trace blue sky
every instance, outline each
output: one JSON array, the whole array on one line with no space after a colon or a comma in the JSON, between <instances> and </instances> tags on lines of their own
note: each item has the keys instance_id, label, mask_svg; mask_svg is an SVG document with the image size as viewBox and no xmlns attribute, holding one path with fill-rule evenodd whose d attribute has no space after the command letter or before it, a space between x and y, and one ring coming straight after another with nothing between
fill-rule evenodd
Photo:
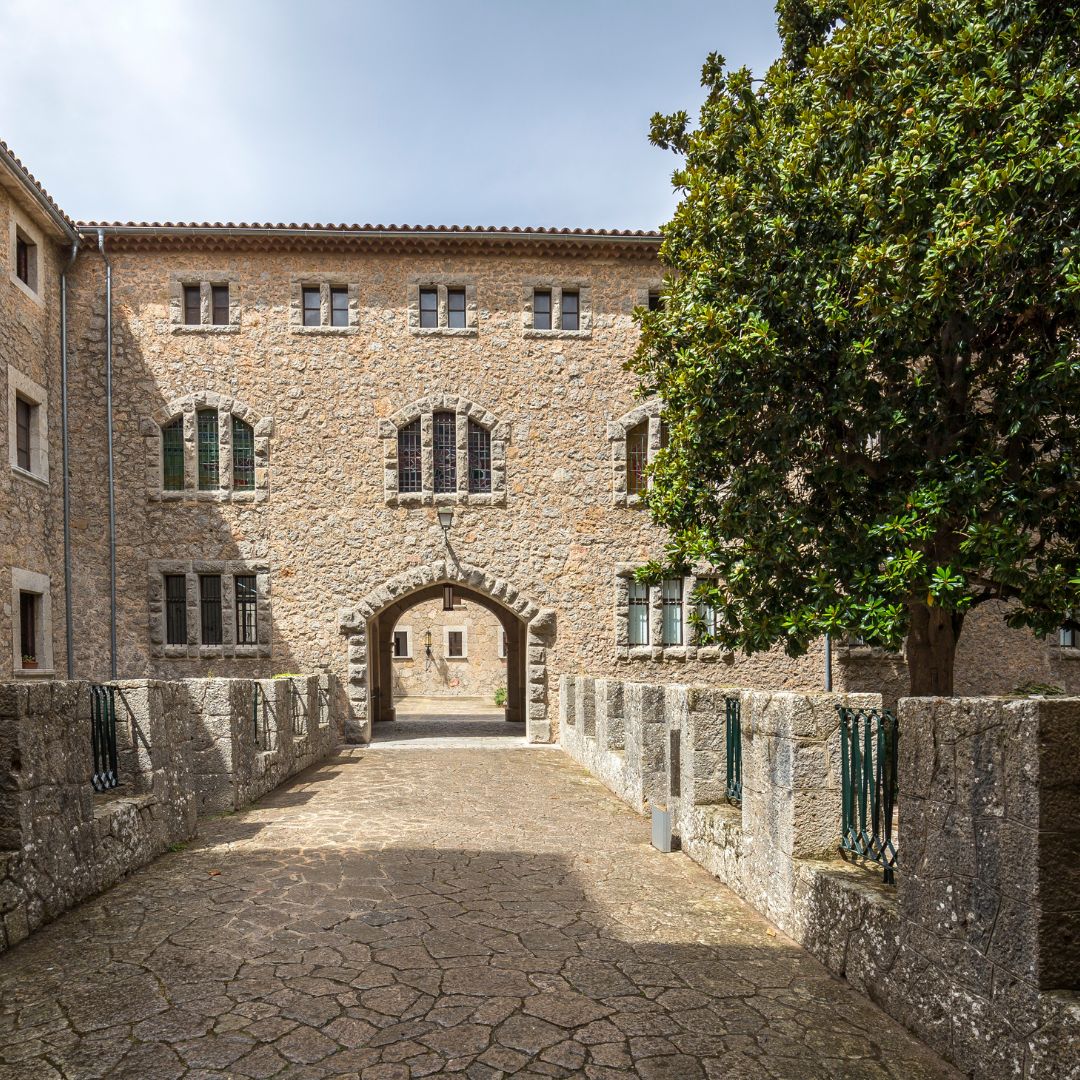
<instances>
[{"instance_id":1,"label":"blue sky","mask_svg":"<svg viewBox=\"0 0 1080 1080\"><path fill-rule=\"evenodd\" d=\"M761 73L779 51L771 0L545 0L480 0L387 2L332 0L0 0L0 39L6 43L0 73L0 134L72 216L81 219L419 223L651 228L664 222L675 203L669 179L676 159L648 143L649 116L701 104L700 64L712 49Z\"/></svg>"}]
</instances>

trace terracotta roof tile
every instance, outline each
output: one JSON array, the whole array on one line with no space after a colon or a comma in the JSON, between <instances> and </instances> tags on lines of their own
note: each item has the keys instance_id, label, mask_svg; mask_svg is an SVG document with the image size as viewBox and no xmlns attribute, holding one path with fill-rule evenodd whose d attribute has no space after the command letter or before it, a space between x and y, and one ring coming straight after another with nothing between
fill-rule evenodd
<instances>
[{"instance_id":1,"label":"terracotta roof tile","mask_svg":"<svg viewBox=\"0 0 1080 1080\"><path fill-rule=\"evenodd\" d=\"M240 230L348 232L365 233L413 232L421 234L440 233L522 234L550 236L636 237L659 240L662 236L658 231L506 226L377 224L309 223L157 222L120 222L78 221L77 228L89 230L99 228L109 229L206 230Z\"/></svg>"},{"instance_id":2,"label":"terracotta roof tile","mask_svg":"<svg viewBox=\"0 0 1080 1080\"><path fill-rule=\"evenodd\" d=\"M4 141L0 139L0 154L8 159L24 184L46 204L48 208L70 228L75 228L75 224L72 220L58 205L49 193Z\"/></svg>"}]
</instances>

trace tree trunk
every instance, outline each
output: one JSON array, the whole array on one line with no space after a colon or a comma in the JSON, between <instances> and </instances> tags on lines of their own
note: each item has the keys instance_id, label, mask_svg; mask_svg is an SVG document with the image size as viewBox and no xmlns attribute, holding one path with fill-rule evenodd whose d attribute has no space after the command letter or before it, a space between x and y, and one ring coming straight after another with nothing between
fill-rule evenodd
<instances>
[{"instance_id":1,"label":"tree trunk","mask_svg":"<svg viewBox=\"0 0 1080 1080\"><path fill-rule=\"evenodd\" d=\"M910 623L906 649L910 684L910 697L953 696L956 648L963 624L963 614L929 606L924 602L909 602Z\"/></svg>"}]
</instances>

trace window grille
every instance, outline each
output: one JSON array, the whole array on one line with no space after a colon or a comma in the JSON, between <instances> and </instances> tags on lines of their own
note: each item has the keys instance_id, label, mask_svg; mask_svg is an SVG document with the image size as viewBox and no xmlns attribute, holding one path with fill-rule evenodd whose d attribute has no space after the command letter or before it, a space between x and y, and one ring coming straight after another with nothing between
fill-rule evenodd
<instances>
[{"instance_id":1,"label":"window grille","mask_svg":"<svg viewBox=\"0 0 1080 1080\"><path fill-rule=\"evenodd\" d=\"M201 286L197 285L187 285L183 286L184 309L184 324L189 325L199 325L201 321Z\"/></svg>"},{"instance_id":2,"label":"window grille","mask_svg":"<svg viewBox=\"0 0 1080 1080\"><path fill-rule=\"evenodd\" d=\"M626 442L626 487L628 495L639 495L646 491L647 483L648 443L648 420L627 431Z\"/></svg>"},{"instance_id":3,"label":"window grille","mask_svg":"<svg viewBox=\"0 0 1080 1080\"><path fill-rule=\"evenodd\" d=\"M663 579L661 590L662 608L662 646L678 646L683 644L683 614L682 591L683 582L681 578Z\"/></svg>"},{"instance_id":4,"label":"window grille","mask_svg":"<svg viewBox=\"0 0 1080 1080\"><path fill-rule=\"evenodd\" d=\"M453 328L466 328L466 293L464 289L448 289L447 294L447 305L448 327Z\"/></svg>"},{"instance_id":5,"label":"window grille","mask_svg":"<svg viewBox=\"0 0 1080 1080\"><path fill-rule=\"evenodd\" d=\"M337 327L347 327L349 323L348 312L349 304L347 287L332 287L330 291L331 309L331 325Z\"/></svg>"},{"instance_id":6,"label":"window grille","mask_svg":"<svg viewBox=\"0 0 1080 1080\"><path fill-rule=\"evenodd\" d=\"M232 421L233 489L242 491L255 490L255 455L254 430L251 425L234 416Z\"/></svg>"},{"instance_id":7,"label":"window grille","mask_svg":"<svg viewBox=\"0 0 1080 1080\"><path fill-rule=\"evenodd\" d=\"M39 595L31 592L19 592L20 606L20 644L21 656L24 661L37 661L38 657L37 648L37 614L39 599Z\"/></svg>"},{"instance_id":8,"label":"window grille","mask_svg":"<svg viewBox=\"0 0 1080 1080\"><path fill-rule=\"evenodd\" d=\"M185 575L165 575L166 613L166 643L170 645L187 645L187 635L186 580Z\"/></svg>"},{"instance_id":9,"label":"window grille","mask_svg":"<svg viewBox=\"0 0 1080 1080\"><path fill-rule=\"evenodd\" d=\"M229 321L229 285L213 285L211 289L212 309L212 324L217 325L227 325Z\"/></svg>"},{"instance_id":10,"label":"window grille","mask_svg":"<svg viewBox=\"0 0 1080 1080\"><path fill-rule=\"evenodd\" d=\"M417 418L400 429L398 433L398 490L403 493L422 492L422 482L421 420Z\"/></svg>"},{"instance_id":11,"label":"window grille","mask_svg":"<svg viewBox=\"0 0 1080 1080\"><path fill-rule=\"evenodd\" d=\"M470 419L468 423L468 449L469 489L470 493L489 493L491 489L491 434L474 420Z\"/></svg>"},{"instance_id":12,"label":"window grille","mask_svg":"<svg viewBox=\"0 0 1080 1080\"><path fill-rule=\"evenodd\" d=\"M321 292L319 287L304 287L302 291L303 309L303 326L321 326Z\"/></svg>"},{"instance_id":13,"label":"window grille","mask_svg":"<svg viewBox=\"0 0 1080 1080\"><path fill-rule=\"evenodd\" d=\"M218 412L214 409L204 409L197 412L198 487L201 491L219 488Z\"/></svg>"},{"instance_id":14,"label":"window grille","mask_svg":"<svg viewBox=\"0 0 1080 1080\"><path fill-rule=\"evenodd\" d=\"M447 633L447 656L453 658L464 658L464 653L463 632L459 630L449 630Z\"/></svg>"},{"instance_id":15,"label":"window grille","mask_svg":"<svg viewBox=\"0 0 1080 1080\"><path fill-rule=\"evenodd\" d=\"M649 645L649 585L631 579L628 584L629 602L629 622L628 626L629 642L631 646Z\"/></svg>"},{"instance_id":16,"label":"window grille","mask_svg":"<svg viewBox=\"0 0 1080 1080\"><path fill-rule=\"evenodd\" d=\"M183 490L185 478L184 447L184 419L181 415L162 428L163 478L163 486L165 490Z\"/></svg>"},{"instance_id":17,"label":"window grille","mask_svg":"<svg viewBox=\"0 0 1080 1080\"><path fill-rule=\"evenodd\" d=\"M234 579L236 614L236 644L254 645L258 643L257 624L257 595L255 575L236 575Z\"/></svg>"},{"instance_id":18,"label":"window grille","mask_svg":"<svg viewBox=\"0 0 1080 1080\"><path fill-rule=\"evenodd\" d=\"M717 615L716 608L711 605L706 603L698 604L698 613L701 620L702 635L710 639L715 636L717 624Z\"/></svg>"},{"instance_id":19,"label":"window grille","mask_svg":"<svg viewBox=\"0 0 1080 1080\"><path fill-rule=\"evenodd\" d=\"M34 406L28 401L20 397L16 397L16 437L17 463L19 467L29 472L32 464L31 445L31 432Z\"/></svg>"},{"instance_id":20,"label":"window grille","mask_svg":"<svg viewBox=\"0 0 1080 1080\"><path fill-rule=\"evenodd\" d=\"M201 645L222 645L221 575L200 575Z\"/></svg>"},{"instance_id":21,"label":"window grille","mask_svg":"<svg viewBox=\"0 0 1080 1080\"><path fill-rule=\"evenodd\" d=\"M436 289L421 289L419 297L420 303L420 327L425 328L438 328L438 293Z\"/></svg>"},{"instance_id":22,"label":"window grille","mask_svg":"<svg viewBox=\"0 0 1080 1080\"><path fill-rule=\"evenodd\" d=\"M552 329L551 318L551 306L552 296L550 290L535 290L533 296L533 329L548 330Z\"/></svg>"},{"instance_id":23,"label":"window grille","mask_svg":"<svg viewBox=\"0 0 1080 1080\"><path fill-rule=\"evenodd\" d=\"M457 487L456 466L456 417L454 413L438 412L433 415L433 441L434 493L454 493Z\"/></svg>"},{"instance_id":24,"label":"window grille","mask_svg":"<svg viewBox=\"0 0 1080 1080\"><path fill-rule=\"evenodd\" d=\"M580 326L579 315L579 292L563 290L561 297L561 329L569 331L578 331Z\"/></svg>"}]
</instances>

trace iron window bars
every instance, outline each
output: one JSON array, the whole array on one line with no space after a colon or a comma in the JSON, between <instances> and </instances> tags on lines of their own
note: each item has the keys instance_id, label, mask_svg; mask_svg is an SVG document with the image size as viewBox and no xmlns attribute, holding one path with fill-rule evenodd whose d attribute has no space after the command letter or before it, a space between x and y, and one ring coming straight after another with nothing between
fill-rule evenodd
<instances>
[{"instance_id":1,"label":"iron window bars","mask_svg":"<svg viewBox=\"0 0 1080 1080\"><path fill-rule=\"evenodd\" d=\"M647 484L648 442L648 421L646 420L628 431L626 437L626 490L628 495L639 495L645 492Z\"/></svg>"},{"instance_id":2,"label":"iron window bars","mask_svg":"<svg viewBox=\"0 0 1080 1080\"><path fill-rule=\"evenodd\" d=\"M249 645L258 644L257 621L257 592L255 575L235 575L234 582L236 617L236 643Z\"/></svg>"},{"instance_id":3,"label":"iron window bars","mask_svg":"<svg viewBox=\"0 0 1080 1080\"><path fill-rule=\"evenodd\" d=\"M435 412L433 416L433 439L434 493L453 493L457 490L456 449L456 417L454 413L446 412Z\"/></svg>"},{"instance_id":4,"label":"iron window bars","mask_svg":"<svg viewBox=\"0 0 1080 1080\"><path fill-rule=\"evenodd\" d=\"M254 427L234 415L232 421L233 490L248 491L255 489L255 450Z\"/></svg>"},{"instance_id":5,"label":"iron window bars","mask_svg":"<svg viewBox=\"0 0 1080 1080\"><path fill-rule=\"evenodd\" d=\"M201 409L197 413L198 486L200 490L211 490L219 487L218 413L216 409Z\"/></svg>"},{"instance_id":6,"label":"iron window bars","mask_svg":"<svg viewBox=\"0 0 1080 1080\"><path fill-rule=\"evenodd\" d=\"M222 628L221 575L199 575L200 599L201 645L219 645L223 643Z\"/></svg>"},{"instance_id":7,"label":"iron window bars","mask_svg":"<svg viewBox=\"0 0 1080 1080\"><path fill-rule=\"evenodd\" d=\"M474 420L468 419L468 449L469 493L490 493L492 485L491 456L491 433Z\"/></svg>"},{"instance_id":8,"label":"iron window bars","mask_svg":"<svg viewBox=\"0 0 1080 1080\"><path fill-rule=\"evenodd\" d=\"M162 427L162 447L163 489L169 491L183 490L185 481L184 440L184 419L182 415Z\"/></svg>"},{"instance_id":9,"label":"iron window bars","mask_svg":"<svg viewBox=\"0 0 1080 1080\"><path fill-rule=\"evenodd\" d=\"M683 578L667 578L661 582L662 623L662 646L679 646L683 644L683 602L682 598Z\"/></svg>"},{"instance_id":10,"label":"iron window bars","mask_svg":"<svg viewBox=\"0 0 1080 1080\"><path fill-rule=\"evenodd\" d=\"M187 645L186 575L165 575L166 625L166 645Z\"/></svg>"},{"instance_id":11,"label":"iron window bars","mask_svg":"<svg viewBox=\"0 0 1080 1080\"><path fill-rule=\"evenodd\" d=\"M423 474L421 440L421 422L419 417L398 430L398 491L405 493L422 492Z\"/></svg>"},{"instance_id":12,"label":"iron window bars","mask_svg":"<svg viewBox=\"0 0 1080 1080\"><path fill-rule=\"evenodd\" d=\"M649 611L649 585L635 580L630 580L628 584L628 641L631 646L648 646L650 642L649 627L650 616Z\"/></svg>"}]
</instances>

